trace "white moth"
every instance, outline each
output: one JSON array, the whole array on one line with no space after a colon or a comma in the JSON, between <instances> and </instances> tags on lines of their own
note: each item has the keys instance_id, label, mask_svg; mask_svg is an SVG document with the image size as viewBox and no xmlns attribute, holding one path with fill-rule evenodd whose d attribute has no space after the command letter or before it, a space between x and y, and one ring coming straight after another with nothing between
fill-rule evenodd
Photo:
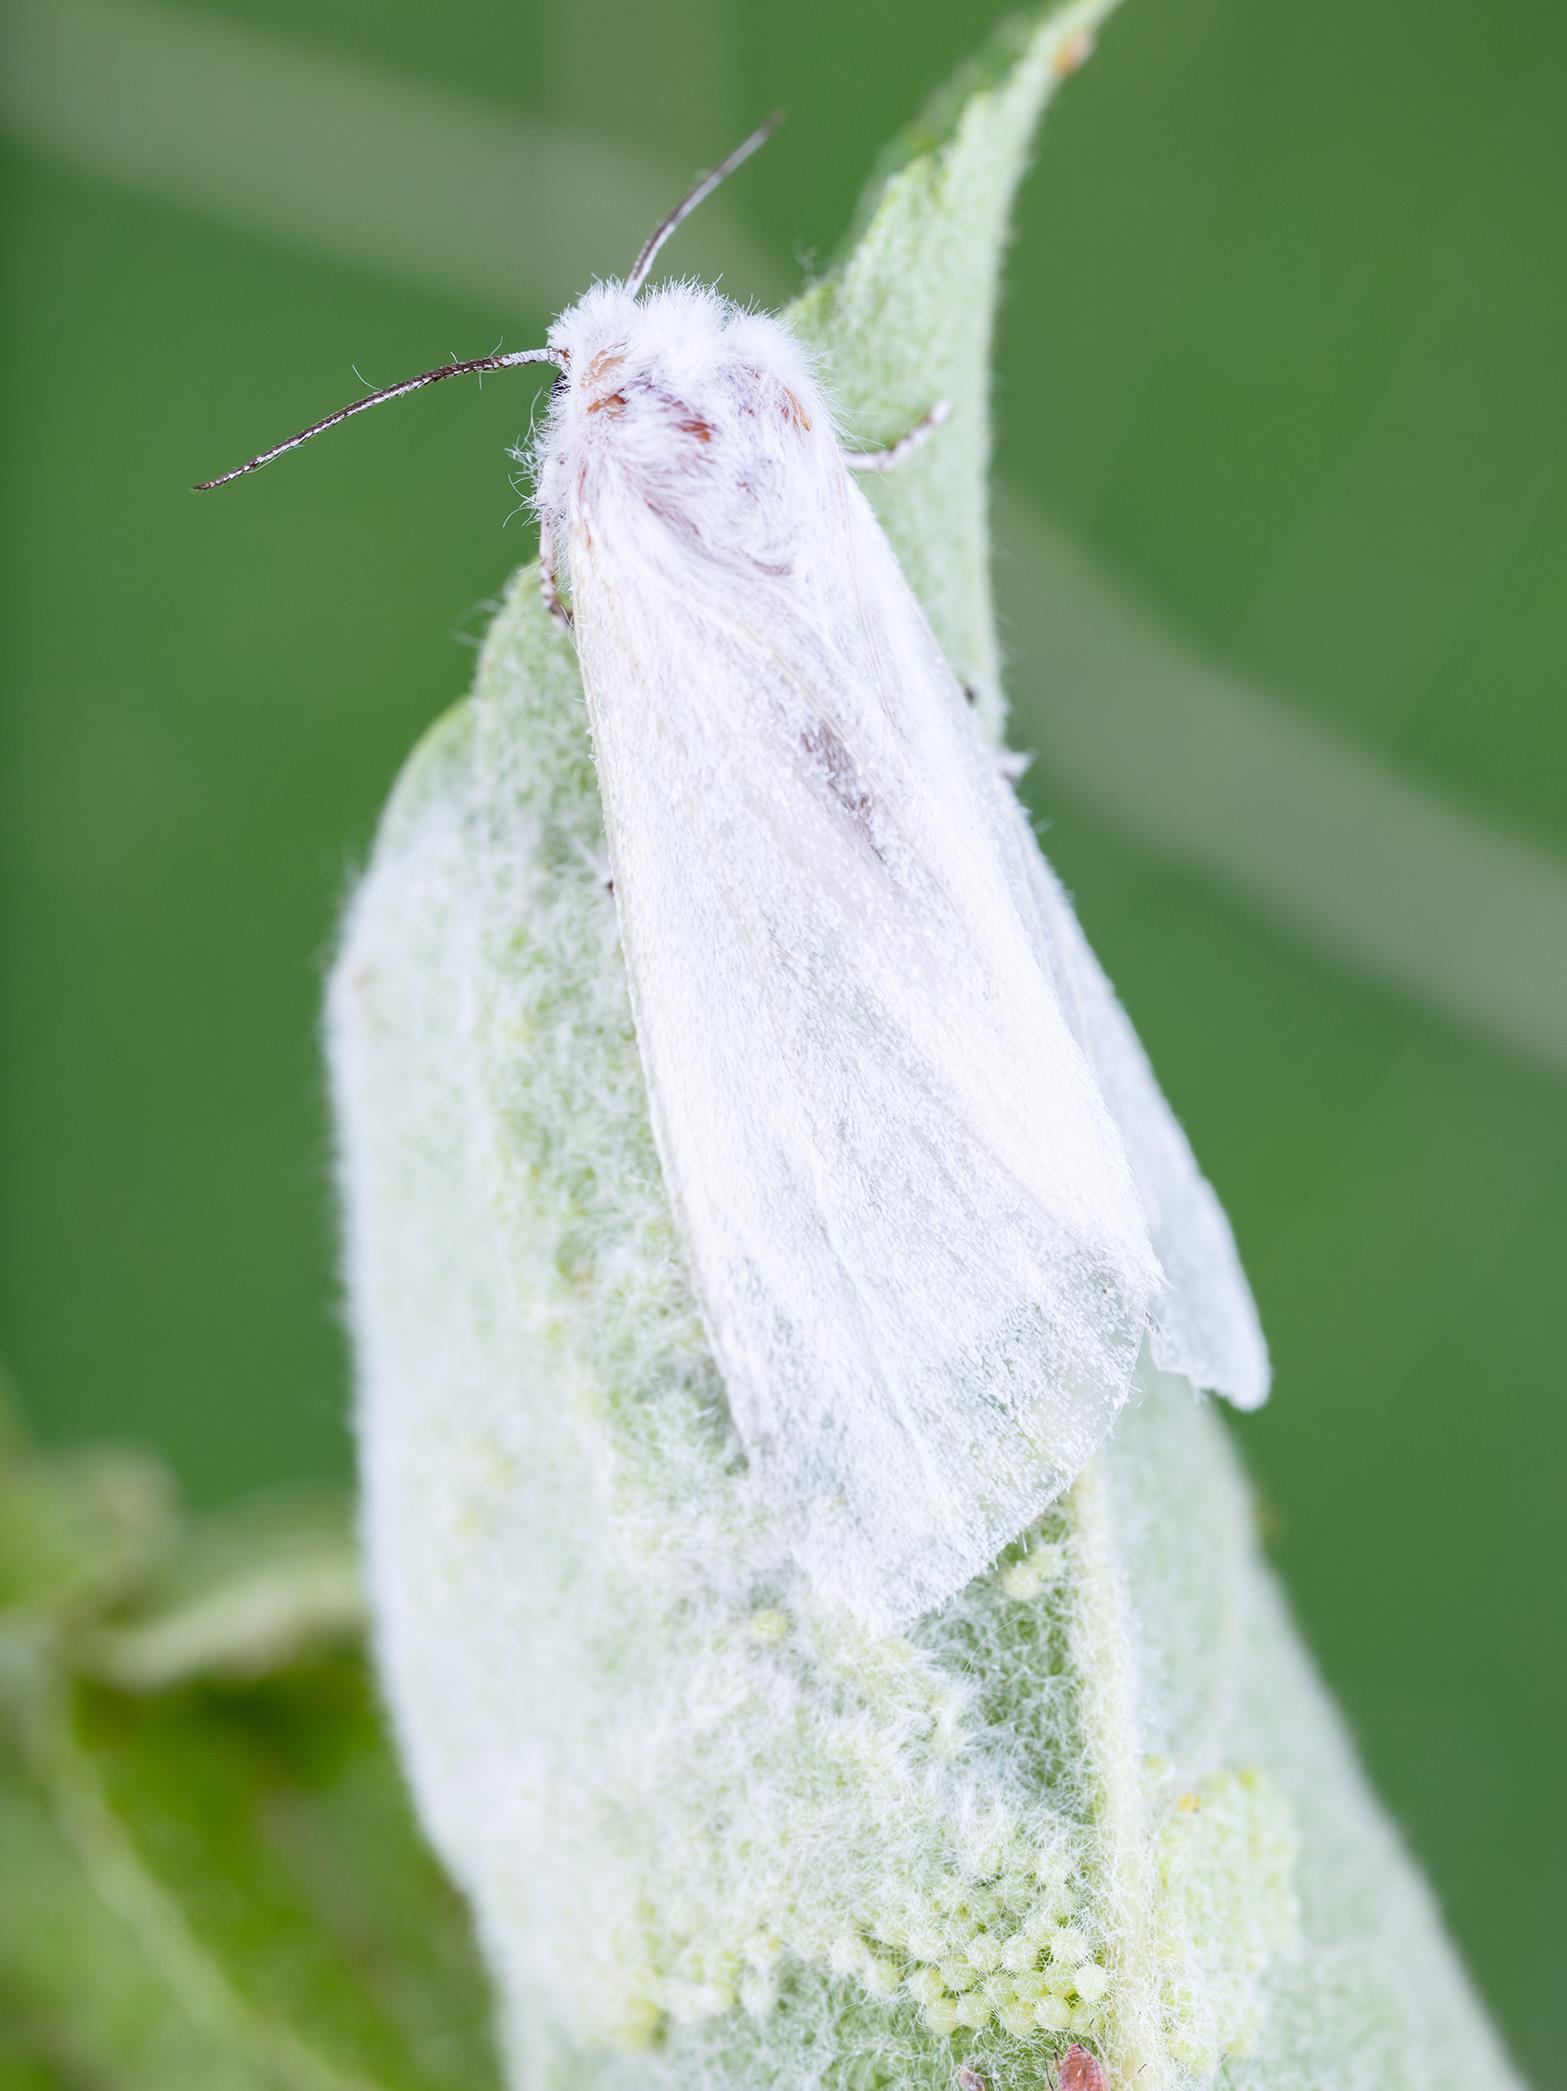
<instances>
[{"instance_id":1,"label":"white moth","mask_svg":"<svg viewBox=\"0 0 1567 2091\"><path fill-rule=\"evenodd\" d=\"M1126 1400L1146 1340L1156 1364L1251 1407L1267 1395L1267 1355L1227 1223L858 485L809 358L784 325L689 283L642 289L662 239L761 135L757 134L663 223L624 282L599 283L555 324L546 348L447 366L364 400L250 463L243 472L367 406L463 371L549 360L561 369L535 458L546 573L568 577L635 1023L659 1154L700 1309L752 1472L816 1585L879 1629L903 1624L971 1579L1080 1472Z\"/></svg>"}]
</instances>

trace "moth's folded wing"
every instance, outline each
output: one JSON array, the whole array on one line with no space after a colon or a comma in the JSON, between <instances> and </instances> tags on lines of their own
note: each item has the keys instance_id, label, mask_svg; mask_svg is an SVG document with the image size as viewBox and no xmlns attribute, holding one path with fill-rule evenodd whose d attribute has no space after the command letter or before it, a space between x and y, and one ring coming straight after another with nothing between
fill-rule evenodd
<instances>
[{"instance_id":1,"label":"moth's folded wing","mask_svg":"<svg viewBox=\"0 0 1567 2091\"><path fill-rule=\"evenodd\" d=\"M1264 1402L1271 1386L1268 1352L1251 1291L1239 1258L1229 1221L1161 1090L1146 1053L1081 929L1074 908L1018 808L1020 848L1035 906L1041 943L1054 970L1059 998L1124 1143L1163 1277L1152 1308L1151 1344L1156 1364L1249 1410ZM999 788L1016 804L1009 784Z\"/></svg>"},{"instance_id":2,"label":"moth's folded wing","mask_svg":"<svg viewBox=\"0 0 1567 2091\"><path fill-rule=\"evenodd\" d=\"M1038 956L1003 860L996 802L960 696L880 536L827 549L845 556L850 593L810 582L644 601L631 562L603 568L581 619L584 664L634 1009L658 1149L706 1325L756 1479L816 1582L879 1627L904 1622L961 1587L1072 1479L1105 1436L1129 1388L1159 1275L1121 1144Z\"/></svg>"}]
</instances>

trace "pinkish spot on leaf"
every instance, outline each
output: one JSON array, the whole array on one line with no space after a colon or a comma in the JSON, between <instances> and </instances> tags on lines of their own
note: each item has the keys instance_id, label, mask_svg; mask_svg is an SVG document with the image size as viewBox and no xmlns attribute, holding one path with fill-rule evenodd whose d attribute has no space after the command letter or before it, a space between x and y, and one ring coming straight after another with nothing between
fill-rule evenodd
<instances>
[{"instance_id":1,"label":"pinkish spot on leaf","mask_svg":"<svg viewBox=\"0 0 1567 2091\"><path fill-rule=\"evenodd\" d=\"M1100 2062L1087 2050L1075 2042L1062 2056L1058 2069L1058 2091L1107 2091L1106 2079Z\"/></svg>"}]
</instances>

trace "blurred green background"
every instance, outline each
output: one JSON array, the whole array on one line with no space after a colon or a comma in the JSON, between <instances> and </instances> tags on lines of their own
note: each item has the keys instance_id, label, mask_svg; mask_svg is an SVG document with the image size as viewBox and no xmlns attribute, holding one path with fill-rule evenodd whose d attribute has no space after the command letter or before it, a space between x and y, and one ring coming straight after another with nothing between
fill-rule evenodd
<instances>
[{"instance_id":1,"label":"blurred green background","mask_svg":"<svg viewBox=\"0 0 1567 2091\"><path fill-rule=\"evenodd\" d=\"M1522 2062L1545 2079L1567 2040L1557 1881L1562 1847L1558 1315L1567 1220L1567 799L1562 204L1567 16L1550 0L1327 0L1311 10L1242 0L1132 0L1050 119L1019 218L998 357L999 568L1018 741L1040 751L1027 785L1055 858L1234 1219L1276 1352L1276 1398L1237 1431L1272 1513L1275 1552L1332 1685ZM532 545L503 449L527 429L535 388L525 373L395 407L212 502L185 487L353 394L449 356L530 343L592 273L623 269L657 211L770 107L790 112L780 137L682 235L677 264L776 302L836 243L876 151L1005 9L940 0L529 4L225 0L184 6L11 0L0 84L5 171L3 876L0 880L0 1343L44 1439L136 1438L164 1449L199 1502L350 1467L351 1445L316 1013L339 910L401 756L463 686L488 603Z\"/></svg>"}]
</instances>

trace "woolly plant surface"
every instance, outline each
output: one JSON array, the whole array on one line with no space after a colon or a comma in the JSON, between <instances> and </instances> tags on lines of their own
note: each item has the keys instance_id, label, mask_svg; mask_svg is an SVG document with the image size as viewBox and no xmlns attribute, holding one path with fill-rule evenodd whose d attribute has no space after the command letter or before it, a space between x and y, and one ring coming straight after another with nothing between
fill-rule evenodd
<instances>
[{"instance_id":1,"label":"woolly plant surface","mask_svg":"<svg viewBox=\"0 0 1567 2091\"><path fill-rule=\"evenodd\" d=\"M1369 1795L1258 1556L1249 1496L1214 1415L1188 1384L1144 1370L1139 1395L1083 1478L985 1574L904 1636L876 1637L812 1595L751 1483L690 1295L655 1155L616 931L581 684L570 638L543 612L532 572L521 575L491 628L474 691L417 749L388 809L332 978L329 1027L360 1391L363 1523L381 1673L423 1823L474 1908L515 2084L556 2087L953 2086L966 2067L994 2087L1048 2085L1069 2042L1092 2049L1113 2085L1422 2090L1510 2079L1421 1883ZM1086 53L1104 5L1078 4L1014 27L887 159L845 257L789 314L819 356L851 441L892 438L945 397L950 423L877 492L884 525L988 731L1003 720L985 549L988 354L1007 211L1041 110Z\"/></svg>"}]
</instances>

